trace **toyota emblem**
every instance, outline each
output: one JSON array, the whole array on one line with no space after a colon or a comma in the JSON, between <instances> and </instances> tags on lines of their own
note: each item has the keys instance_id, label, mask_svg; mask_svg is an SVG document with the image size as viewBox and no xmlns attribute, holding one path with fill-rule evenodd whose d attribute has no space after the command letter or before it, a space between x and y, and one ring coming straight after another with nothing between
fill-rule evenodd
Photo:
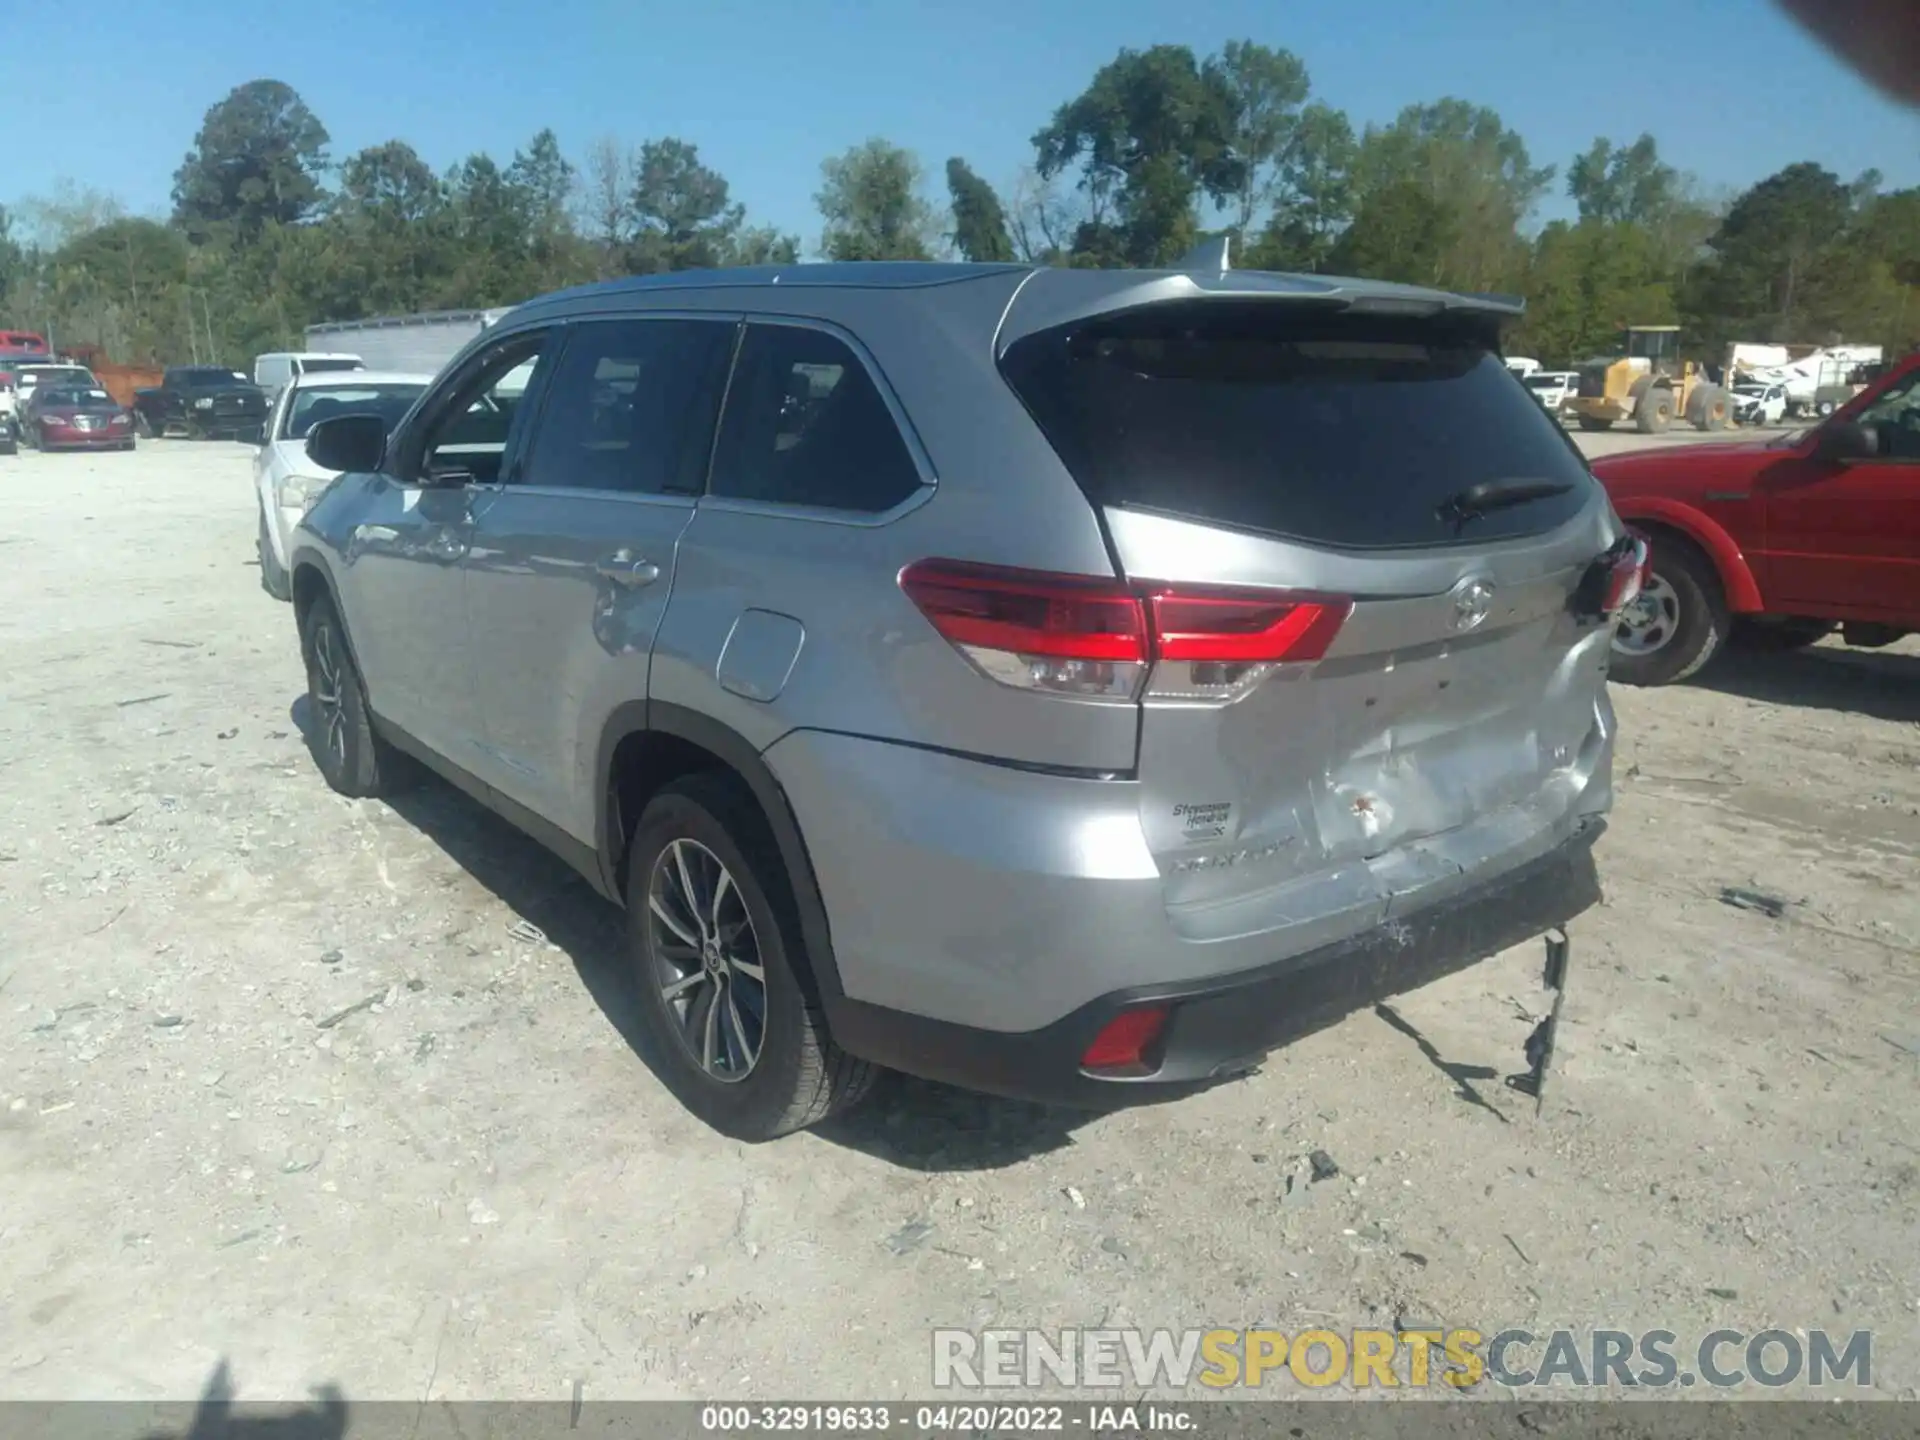
<instances>
[{"instance_id":1,"label":"toyota emblem","mask_svg":"<svg viewBox=\"0 0 1920 1440\"><path fill-rule=\"evenodd\" d=\"M1485 622L1492 610L1494 593L1492 582L1479 578L1468 578L1455 587L1452 629L1458 632L1467 632L1475 629Z\"/></svg>"}]
</instances>

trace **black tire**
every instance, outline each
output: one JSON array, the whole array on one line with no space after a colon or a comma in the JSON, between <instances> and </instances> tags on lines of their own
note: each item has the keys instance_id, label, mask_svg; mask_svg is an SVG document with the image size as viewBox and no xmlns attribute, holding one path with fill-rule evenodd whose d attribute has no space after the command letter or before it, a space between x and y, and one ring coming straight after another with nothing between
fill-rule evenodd
<instances>
[{"instance_id":1,"label":"black tire","mask_svg":"<svg viewBox=\"0 0 1920 1440\"><path fill-rule=\"evenodd\" d=\"M650 1059L661 1079L690 1112L721 1133L745 1141L765 1141L805 1128L857 1103L871 1089L876 1067L846 1054L833 1043L807 963L791 883L774 840L750 791L731 774L699 773L674 781L655 794L640 817L629 853L626 887L629 939ZM731 940L706 950L659 938L685 932L690 909L680 902L679 860L689 861L688 876L701 903L719 894L698 937L725 931ZM724 1079L703 1065L693 1033L705 1042L707 1015L715 1016L715 1055L721 1069L731 1060L738 1077ZM670 977L705 975L691 984L683 1016L662 990ZM758 1016L753 1010L754 979L722 956L744 951L759 957ZM658 919L650 901L658 884L663 905L679 917L672 929ZM758 1044L751 1058L744 1058L754 1018L759 1020ZM714 1007L729 999L740 1028ZM721 887L716 866L723 866L731 885Z\"/></svg>"},{"instance_id":2,"label":"black tire","mask_svg":"<svg viewBox=\"0 0 1920 1440\"><path fill-rule=\"evenodd\" d=\"M1838 628L1835 622L1802 617L1741 616L1733 624L1731 642L1740 649L1768 653L1782 653L1800 649L1816 643Z\"/></svg>"},{"instance_id":3,"label":"black tire","mask_svg":"<svg viewBox=\"0 0 1920 1440\"><path fill-rule=\"evenodd\" d=\"M1662 535L1653 538L1648 594L1635 607L1650 603L1664 612L1665 638L1647 649L1625 648L1633 625L1626 617L1620 621L1614 638L1610 664L1611 677L1618 682L1639 686L1665 685L1694 675L1718 653L1730 630L1729 614L1720 580L1709 559L1686 540Z\"/></svg>"},{"instance_id":4,"label":"black tire","mask_svg":"<svg viewBox=\"0 0 1920 1440\"><path fill-rule=\"evenodd\" d=\"M1649 434L1664 433L1671 425L1674 413L1673 395L1670 389L1659 387L1652 387L1644 392L1637 403L1634 417L1636 426L1640 433Z\"/></svg>"},{"instance_id":5,"label":"black tire","mask_svg":"<svg viewBox=\"0 0 1920 1440\"><path fill-rule=\"evenodd\" d=\"M263 512L260 517L257 544L261 573L262 588L273 598L280 601L290 601L292 597L290 576L275 555L268 532L266 517Z\"/></svg>"},{"instance_id":6,"label":"black tire","mask_svg":"<svg viewBox=\"0 0 1920 1440\"><path fill-rule=\"evenodd\" d=\"M1614 421L1580 415L1575 417L1579 426L1583 431L1598 432L1611 431Z\"/></svg>"},{"instance_id":7,"label":"black tire","mask_svg":"<svg viewBox=\"0 0 1920 1440\"><path fill-rule=\"evenodd\" d=\"M340 794L353 798L376 797L394 791L404 771L404 759L374 734L364 686L347 643L345 630L329 598L315 600L301 627L302 652L307 671L309 715L305 730L309 750L328 785Z\"/></svg>"},{"instance_id":8,"label":"black tire","mask_svg":"<svg viewBox=\"0 0 1920 1440\"><path fill-rule=\"evenodd\" d=\"M1729 393L1716 386L1703 385L1696 387L1692 400L1690 422L1697 429L1703 431L1726 430L1732 423L1732 402Z\"/></svg>"}]
</instances>

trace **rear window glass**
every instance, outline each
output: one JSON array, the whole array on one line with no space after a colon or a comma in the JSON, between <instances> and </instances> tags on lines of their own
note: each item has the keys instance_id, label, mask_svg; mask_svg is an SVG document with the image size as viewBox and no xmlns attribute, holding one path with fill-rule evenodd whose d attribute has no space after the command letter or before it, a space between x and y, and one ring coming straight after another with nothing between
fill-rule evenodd
<instances>
[{"instance_id":1,"label":"rear window glass","mask_svg":"<svg viewBox=\"0 0 1920 1440\"><path fill-rule=\"evenodd\" d=\"M299 361L300 372L306 374L333 373L355 371L365 368L357 359L308 359Z\"/></svg>"},{"instance_id":2,"label":"rear window glass","mask_svg":"<svg viewBox=\"0 0 1920 1440\"><path fill-rule=\"evenodd\" d=\"M1557 424L1514 383L1501 360L1472 329L1398 318L1286 314L1218 307L1164 307L1048 331L1019 340L1003 356L1003 373L1094 503L1151 510L1341 548L1364 549L1481 542L1545 533L1575 516L1591 495L1588 469ZM1462 524L1445 513L1448 499L1484 482L1566 484L1566 492L1484 512Z\"/></svg>"}]
</instances>

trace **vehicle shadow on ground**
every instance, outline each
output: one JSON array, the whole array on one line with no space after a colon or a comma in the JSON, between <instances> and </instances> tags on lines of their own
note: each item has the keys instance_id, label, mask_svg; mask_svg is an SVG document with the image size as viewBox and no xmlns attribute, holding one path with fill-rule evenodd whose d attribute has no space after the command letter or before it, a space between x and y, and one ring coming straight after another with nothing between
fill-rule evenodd
<instances>
[{"instance_id":1,"label":"vehicle shadow on ground","mask_svg":"<svg viewBox=\"0 0 1920 1440\"><path fill-rule=\"evenodd\" d=\"M349 1428L350 1407L337 1386L329 1385L316 1390L314 1404L276 1413L234 1413L234 1391L229 1364L223 1359L213 1371L184 1428L164 1423L146 1432L141 1440L342 1440Z\"/></svg>"},{"instance_id":2,"label":"vehicle shadow on ground","mask_svg":"<svg viewBox=\"0 0 1920 1440\"><path fill-rule=\"evenodd\" d=\"M1780 654L1730 648L1690 682L1698 687L1766 703L1841 711L1895 722L1920 723L1920 654L1842 649L1824 645Z\"/></svg>"},{"instance_id":3,"label":"vehicle shadow on ground","mask_svg":"<svg viewBox=\"0 0 1920 1440\"><path fill-rule=\"evenodd\" d=\"M587 992L631 1049L658 1076L663 1067L641 1022L636 978L627 958L625 916L558 857L455 787L429 775L418 785L388 798L394 812L429 838L518 917L534 925L571 960ZM813 1130L817 1137L913 1171L965 1171L1005 1167L1071 1144L1073 1131L1097 1114L997 1098L887 1073L864 1105ZM291 722L307 735L311 715L304 695L290 707Z\"/></svg>"}]
</instances>

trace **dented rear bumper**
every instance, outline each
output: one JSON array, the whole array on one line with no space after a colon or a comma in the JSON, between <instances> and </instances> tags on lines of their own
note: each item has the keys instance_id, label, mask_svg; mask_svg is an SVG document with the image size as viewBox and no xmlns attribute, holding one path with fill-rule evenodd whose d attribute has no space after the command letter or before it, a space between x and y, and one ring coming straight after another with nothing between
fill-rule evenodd
<instances>
[{"instance_id":1,"label":"dented rear bumper","mask_svg":"<svg viewBox=\"0 0 1920 1440\"><path fill-rule=\"evenodd\" d=\"M830 1007L837 1042L859 1056L911 1074L988 1093L1093 1108L1162 1099L1194 1091L1250 1069L1268 1052L1371 1005L1421 986L1568 923L1602 898L1592 848L1606 824L1598 816L1584 820L1559 847L1515 869L1381 924L1365 933L1266 966L1200 981L1135 987L1105 995L1041 1029L1017 1032L983 1030L843 998ZM1081 1069L1080 1056L1117 1014L1145 1006L1167 1006L1166 1024L1136 1074L1097 1075Z\"/></svg>"}]
</instances>

